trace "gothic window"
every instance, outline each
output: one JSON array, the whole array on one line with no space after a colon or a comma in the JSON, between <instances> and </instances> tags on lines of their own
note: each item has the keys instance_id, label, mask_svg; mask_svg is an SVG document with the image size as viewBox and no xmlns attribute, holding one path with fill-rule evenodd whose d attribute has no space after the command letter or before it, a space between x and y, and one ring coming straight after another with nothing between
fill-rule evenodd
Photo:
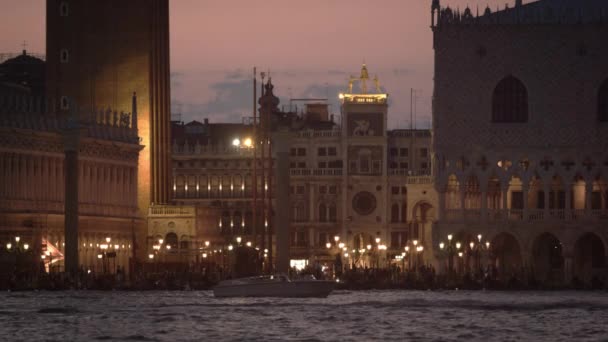
<instances>
[{"instance_id":1,"label":"gothic window","mask_svg":"<svg viewBox=\"0 0 608 342\"><path fill-rule=\"evenodd\" d=\"M528 121L528 98L527 89L521 81L512 76L508 76L499 82L494 90L492 102L492 122L497 123L524 123Z\"/></svg>"},{"instance_id":2,"label":"gothic window","mask_svg":"<svg viewBox=\"0 0 608 342\"><path fill-rule=\"evenodd\" d=\"M602 83L599 89L598 96L598 120L601 122L608 122L608 79Z\"/></svg>"},{"instance_id":3,"label":"gothic window","mask_svg":"<svg viewBox=\"0 0 608 342\"><path fill-rule=\"evenodd\" d=\"M69 13L69 8L67 3L68 2L62 1L59 8L60 14L60 16L65 17L67 17Z\"/></svg>"},{"instance_id":4,"label":"gothic window","mask_svg":"<svg viewBox=\"0 0 608 342\"><path fill-rule=\"evenodd\" d=\"M327 222L327 206L326 208L325 204L321 203L319 206L319 221L322 222Z\"/></svg>"},{"instance_id":5,"label":"gothic window","mask_svg":"<svg viewBox=\"0 0 608 342\"><path fill-rule=\"evenodd\" d=\"M63 63L68 63L69 61L69 53L67 49L61 49L60 54L60 62Z\"/></svg>"}]
</instances>

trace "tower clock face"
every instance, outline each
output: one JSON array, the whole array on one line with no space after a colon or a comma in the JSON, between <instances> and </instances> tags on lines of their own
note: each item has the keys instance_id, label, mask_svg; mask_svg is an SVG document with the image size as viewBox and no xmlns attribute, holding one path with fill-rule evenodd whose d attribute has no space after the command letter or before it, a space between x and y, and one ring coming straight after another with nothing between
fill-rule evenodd
<instances>
[{"instance_id":1,"label":"tower clock face","mask_svg":"<svg viewBox=\"0 0 608 342\"><path fill-rule=\"evenodd\" d=\"M375 196L371 192L363 191L358 193L353 197L352 204L354 211L358 214L362 216L366 216L374 212L377 206L377 201Z\"/></svg>"}]
</instances>

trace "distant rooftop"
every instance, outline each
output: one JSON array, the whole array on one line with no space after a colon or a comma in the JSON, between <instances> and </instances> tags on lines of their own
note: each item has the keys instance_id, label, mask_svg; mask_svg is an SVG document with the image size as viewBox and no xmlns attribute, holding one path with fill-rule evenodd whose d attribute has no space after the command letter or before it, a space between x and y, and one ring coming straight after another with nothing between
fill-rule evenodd
<instances>
[{"instance_id":1,"label":"distant rooftop","mask_svg":"<svg viewBox=\"0 0 608 342\"><path fill-rule=\"evenodd\" d=\"M512 1L503 8L478 8L472 9L468 7L463 10L446 7L440 9L437 21L437 26L447 25L494 24L514 25L521 24L577 24L608 23L608 0L541 0L525 4L520 1Z\"/></svg>"},{"instance_id":2,"label":"distant rooftop","mask_svg":"<svg viewBox=\"0 0 608 342\"><path fill-rule=\"evenodd\" d=\"M0 53L0 63L3 63L8 60L13 59L19 60L19 58L17 57L23 56L34 57L34 58L39 60L44 61L46 56L43 54L32 53L30 52L24 51L20 53Z\"/></svg>"}]
</instances>

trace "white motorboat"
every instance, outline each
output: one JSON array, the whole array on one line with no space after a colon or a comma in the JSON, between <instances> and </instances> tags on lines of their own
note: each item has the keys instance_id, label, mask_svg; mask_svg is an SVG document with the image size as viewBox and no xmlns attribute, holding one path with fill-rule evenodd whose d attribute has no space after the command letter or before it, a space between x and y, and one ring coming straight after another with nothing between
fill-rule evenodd
<instances>
[{"instance_id":1,"label":"white motorboat","mask_svg":"<svg viewBox=\"0 0 608 342\"><path fill-rule=\"evenodd\" d=\"M267 276L261 276L235 279L222 281L213 289L215 297L289 297L294 298L317 297L323 298L328 296L333 290L335 283L332 281L323 281L312 278L291 280L285 275L271 275Z\"/></svg>"}]
</instances>

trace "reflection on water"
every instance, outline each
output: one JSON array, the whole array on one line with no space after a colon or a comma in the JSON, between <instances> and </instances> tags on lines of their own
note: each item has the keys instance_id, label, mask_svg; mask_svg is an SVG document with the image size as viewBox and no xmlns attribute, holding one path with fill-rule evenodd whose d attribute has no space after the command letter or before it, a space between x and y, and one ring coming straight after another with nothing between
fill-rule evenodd
<instances>
[{"instance_id":1,"label":"reflection on water","mask_svg":"<svg viewBox=\"0 0 608 342\"><path fill-rule=\"evenodd\" d=\"M439 340L443 341L478 340L590 341L608 339L608 297L605 292L466 292L394 291L336 292L326 299L215 299L210 292L50 292L0 293L0 336L11 336L10 340L64 340L69 341L110 340L174 341L183 340L358 340Z\"/></svg>"}]
</instances>

